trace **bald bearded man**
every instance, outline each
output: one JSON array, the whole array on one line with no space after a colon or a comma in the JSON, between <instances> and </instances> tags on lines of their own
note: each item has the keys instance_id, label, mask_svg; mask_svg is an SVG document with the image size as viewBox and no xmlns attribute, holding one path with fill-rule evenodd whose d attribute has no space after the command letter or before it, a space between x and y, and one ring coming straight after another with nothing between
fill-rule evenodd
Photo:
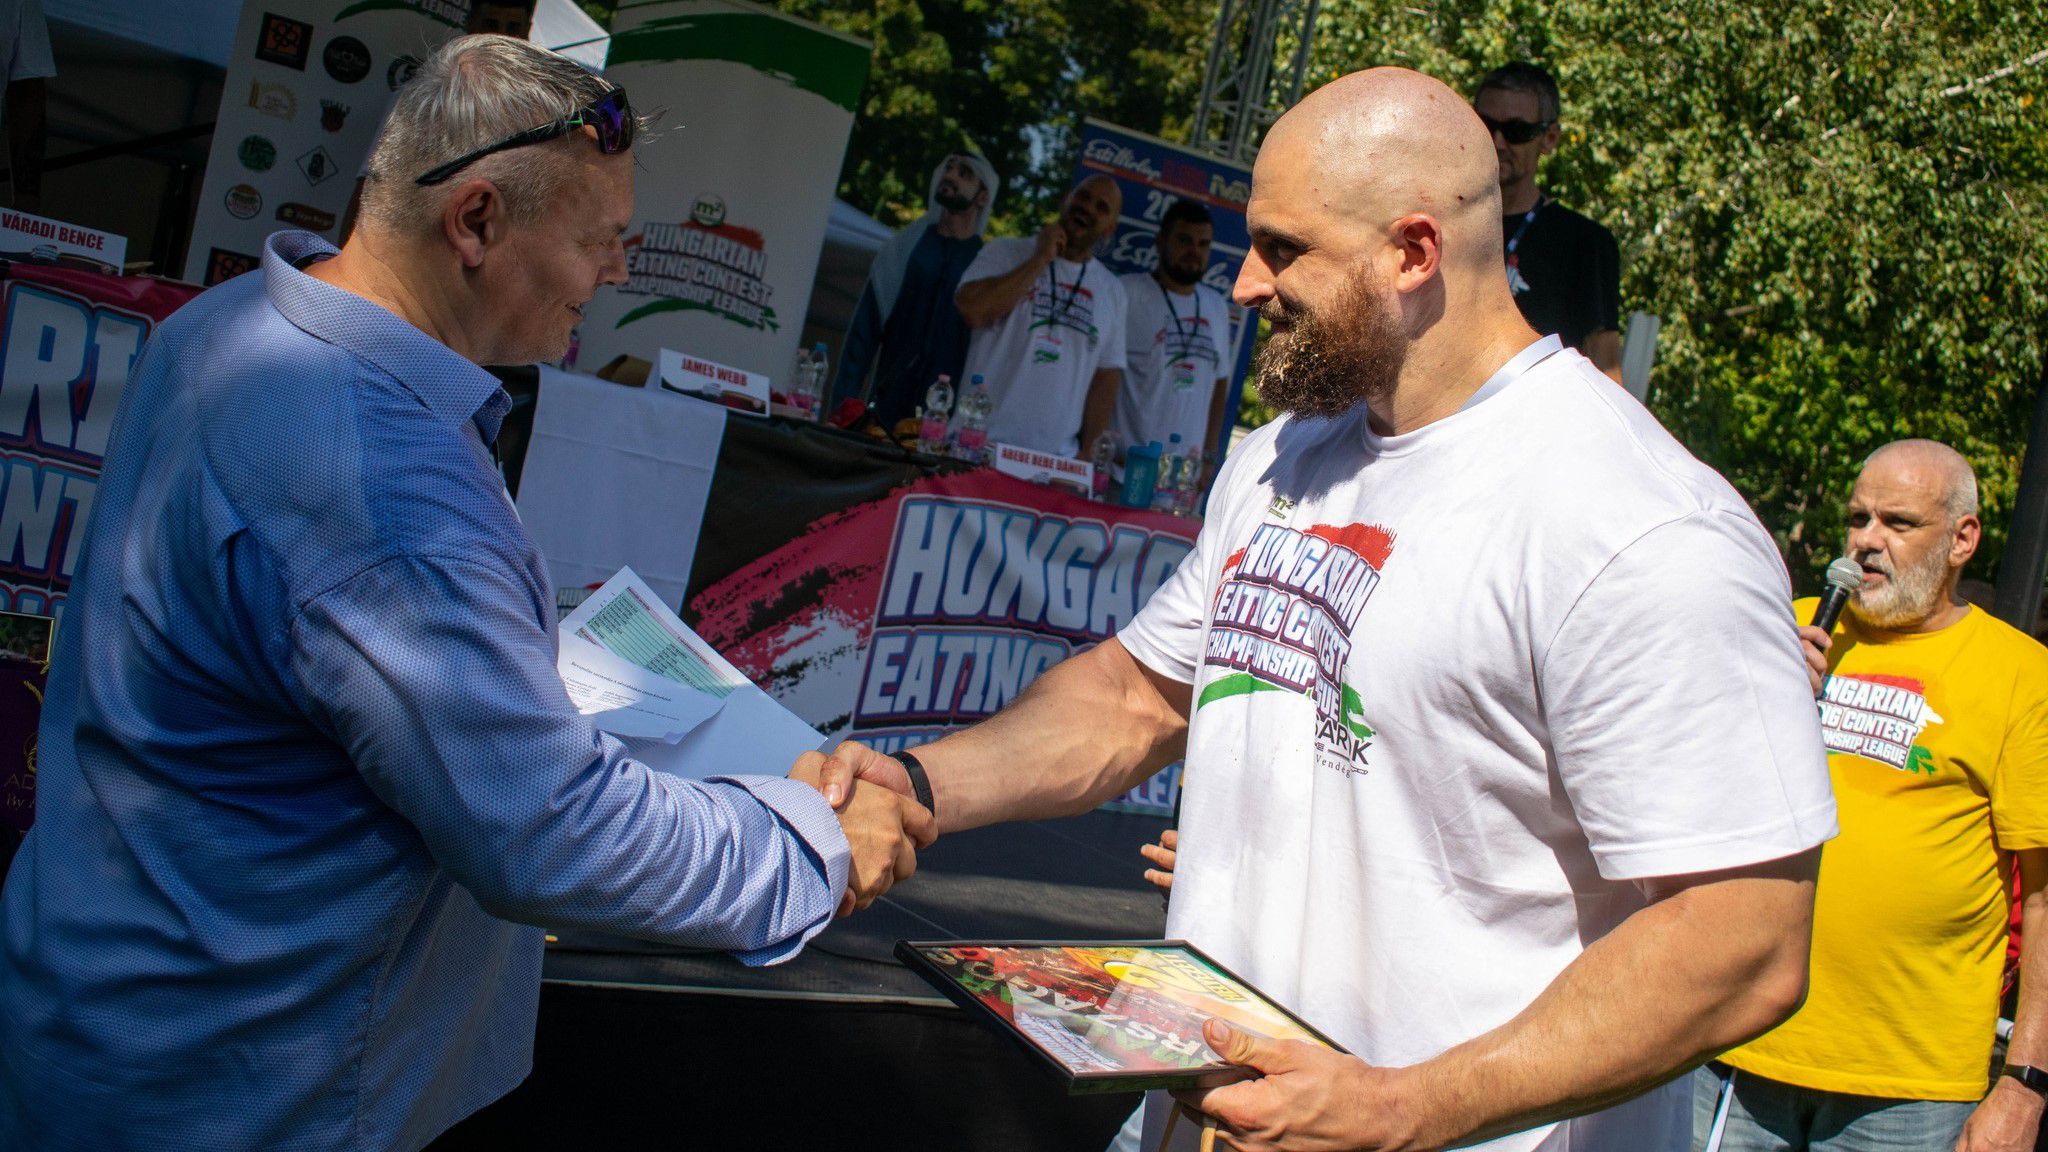
<instances>
[{"instance_id":1,"label":"bald bearded man","mask_svg":"<svg viewBox=\"0 0 2048 1152\"><path fill-rule=\"evenodd\" d=\"M1231 454L1194 552L1117 637L1054 668L997 717L893 760L852 744L837 751L866 778L904 788L918 775L943 830L1085 810L1185 754L1187 783L1168 934L1189 940L1300 1013L1351 1053L1256 1037L1212 1021L1206 1041L1252 1079L1184 1097L1238 1149L1423 1149L1465 1144L1578 1152L1676 1152L1690 1137L1685 1069L1782 1021L1803 997L1817 848L1836 828L1818 725L1775 545L1736 493L1585 359L1525 324L1503 280L1497 164L1484 126L1455 92L1414 72L1382 68L1334 81L1276 123L1257 158L1248 215L1253 246L1234 293L1274 325L1258 368L1261 397L1288 412ZM1168 1102L1158 1098L1148 1121L1152 1148Z\"/></svg>"}]
</instances>

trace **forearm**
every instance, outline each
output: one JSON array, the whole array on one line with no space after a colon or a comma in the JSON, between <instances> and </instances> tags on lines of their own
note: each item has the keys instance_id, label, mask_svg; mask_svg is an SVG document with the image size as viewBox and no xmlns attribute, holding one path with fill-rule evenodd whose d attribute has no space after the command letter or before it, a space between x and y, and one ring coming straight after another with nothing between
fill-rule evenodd
<instances>
[{"instance_id":1,"label":"forearm","mask_svg":"<svg viewBox=\"0 0 2048 1152\"><path fill-rule=\"evenodd\" d=\"M1606 1107L1639 1094L1783 1021L1804 997L1816 850L1771 866L1772 873L1689 888L1638 912L1572 962L1530 1006L1506 1024L1412 1069L1428 1146L1476 1141Z\"/></svg>"},{"instance_id":2,"label":"forearm","mask_svg":"<svg viewBox=\"0 0 2048 1152\"><path fill-rule=\"evenodd\" d=\"M1034 254L1018 267L1000 275L961 284L956 293L956 304L961 315L970 328L983 328L999 322L1013 310L1029 291L1034 281L1051 262Z\"/></svg>"},{"instance_id":3,"label":"forearm","mask_svg":"<svg viewBox=\"0 0 2048 1152\"><path fill-rule=\"evenodd\" d=\"M1097 439L1109 426L1114 416L1117 393L1121 383L1121 371L1116 369L1100 369L1094 374L1085 400L1079 438L1080 450L1084 455L1090 452Z\"/></svg>"},{"instance_id":4,"label":"forearm","mask_svg":"<svg viewBox=\"0 0 2048 1152\"><path fill-rule=\"evenodd\" d=\"M1186 729L1185 709L1161 694L1114 638L1049 670L1002 712L984 722L914 750L929 772L943 830L950 832L1004 820L1046 818L1083 812L1140 782L1183 754Z\"/></svg>"},{"instance_id":5,"label":"forearm","mask_svg":"<svg viewBox=\"0 0 2048 1152\"><path fill-rule=\"evenodd\" d=\"M2048 895L2044 895L2041 872L2048 871L2048 850L2029 850L2021 854L2022 882L2022 927L2018 997L2006 1061L2041 1068L2048 1068Z\"/></svg>"}]
</instances>

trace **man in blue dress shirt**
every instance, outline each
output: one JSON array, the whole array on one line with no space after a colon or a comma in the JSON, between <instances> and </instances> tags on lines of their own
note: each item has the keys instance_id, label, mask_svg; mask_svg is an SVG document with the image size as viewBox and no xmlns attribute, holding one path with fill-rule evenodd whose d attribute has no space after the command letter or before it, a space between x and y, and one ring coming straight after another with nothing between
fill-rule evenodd
<instances>
[{"instance_id":1,"label":"man in blue dress shirt","mask_svg":"<svg viewBox=\"0 0 2048 1152\"><path fill-rule=\"evenodd\" d=\"M471 36L443 48L401 93L372 164L363 223L342 252L301 231L273 235L259 270L208 292L165 323L135 364L55 656L42 727L38 818L0 895L0 1149L414 1149L518 1083L530 1068L542 951L538 925L591 928L731 952L756 965L789 957L843 905L861 905L907 873L933 832L925 809L874 786L831 785L845 800L835 815L817 773L693 782L648 771L574 709L555 671L555 599L542 558L521 527L489 456L509 399L478 365L556 359L596 286L626 278L620 238L631 218L633 116L618 91L564 59L505 37Z\"/></svg>"}]
</instances>

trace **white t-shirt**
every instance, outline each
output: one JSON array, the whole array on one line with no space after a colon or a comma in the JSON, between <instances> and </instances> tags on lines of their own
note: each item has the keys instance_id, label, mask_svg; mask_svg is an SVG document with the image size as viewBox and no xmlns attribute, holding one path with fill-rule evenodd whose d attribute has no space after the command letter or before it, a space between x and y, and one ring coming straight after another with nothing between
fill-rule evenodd
<instances>
[{"instance_id":1,"label":"white t-shirt","mask_svg":"<svg viewBox=\"0 0 2048 1152\"><path fill-rule=\"evenodd\" d=\"M1192 295L1170 295L1148 272L1120 277L1127 303L1125 375L1118 394L1112 428L1121 447L1153 441L1166 445L1171 434L1180 433L1184 444L1211 451L1215 446L1206 444L1209 413L1230 345L1230 306L1220 292L1200 284Z\"/></svg>"},{"instance_id":2,"label":"white t-shirt","mask_svg":"<svg viewBox=\"0 0 2048 1152\"><path fill-rule=\"evenodd\" d=\"M1196 689L1168 935L1189 939L1373 1064L1410 1065L1509 1021L1584 950L1646 904L1635 881L1783 859L1835 835L1835 811L1813 698L1797 642L1787 577L1772 540L1737 493L1583 357L1547 336L1514 358L1458 413L1400 437L1376 437L1359 411L1332 421L1277 420L1229 456L1195 549L1119 637L1139 661ZM1487 1148L1604 1152L1677 1152L1690 1146L1686 1079L1608 1111L1501 1139Z\"/></svg>"},{"instance_id":3,"label":"white t-shirt","mask_svg":"<svg viewBox=\"0 0 2048 1152\"><path fill-rule=\"evenodd\" d=\"M6 69L3 83L56 76L57 71L41 0L0 0L0 59L4 59ZM4 92L0 92L0 114L4 114Z\"/></svg>"},{"instance_id":4,"label":"white t-shirt","mask_svg":"<svg viewBox=\"0 0 2048 1152\"><path fill-rule=\"evenodd\" d=\"M1079 431L1089 385L1097 369L1125 367L1125 300L1122 286L1102 262L1090 258L1085 265L1058 258L1035 279L1028 294L999 323L971 332L964 370L967 379L983 374L995 402L989 423L989 439L1070 457L1079 455ZM964 284L1001 275L1022 266L1036 247L1033 239L1012 238L988 241L961 277Z\"/></svg>"}]
</instances>

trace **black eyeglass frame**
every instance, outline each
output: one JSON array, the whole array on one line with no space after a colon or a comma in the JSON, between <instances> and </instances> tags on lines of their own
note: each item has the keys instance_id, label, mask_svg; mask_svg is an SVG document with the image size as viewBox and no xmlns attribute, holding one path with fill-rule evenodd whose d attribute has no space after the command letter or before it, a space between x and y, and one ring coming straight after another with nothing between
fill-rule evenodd
<instances>
[{"instance_id":1,"label":"black eyeglass frame","mask_svg":"<svg viewBox=\"0 0 2048 1152\"><path fill-rule=\"evenodd\" d=\"M1514 120L1499 120L1480 114L1480 118L1490 133L1499 133L1506 142L1513 145L1526 144L1539 138L1556 124L1555 120L1534 121Z\"/></svg>"},{"instance_id":2,"label":"black eyeglass frame","mask_svg":"<svg viewBox=\"0 0 2048 1152\"><path fill-rule=\"evenodd\" d=\"M547 124L521 131L434 168L416 178L416 185L429 186L443 183L473 163L490 155L553 140L588 124L596 130L599 149L602 154L613 155L630 148L634 133L635 119L623 87L613 86L600 98L571 116L559 118Z\"/></svg>"}]
</instances>

